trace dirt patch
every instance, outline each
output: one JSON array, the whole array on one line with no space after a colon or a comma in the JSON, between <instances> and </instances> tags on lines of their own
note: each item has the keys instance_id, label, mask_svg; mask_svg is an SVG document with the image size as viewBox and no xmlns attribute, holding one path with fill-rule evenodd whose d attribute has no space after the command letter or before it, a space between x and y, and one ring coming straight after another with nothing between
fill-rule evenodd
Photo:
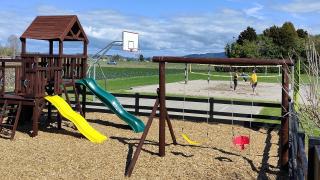
<instances>
[{"instance_id":1,"label":"dirt patch","mask_svg":"<svg viewBox=\"0 0 320 180\"><path fill-rule=\"evenodd\" d=\"M267 178L275 180L279 170L277 166L278 158L278 131L262 130L249 130L245 128L237 127L234 131L235 135L241 134L250 135L252 144L243 151L232 145L232 126L227 125L200 123L172 120L173 125L179 145L172 145L168 130L166 136L168 145L166 149L166 156L161 158L157 155L158 149L158 120L155 119L131 179L247 179ZM55 128L43 128L35 138L31 138L25 133L17 132L14 142L0 138L1 157L0 170L3 179L121 179L125 179L124 173L129 160L134 152L141 135L133 132L119 119L114 115L98 113L89 113L86 117L93 127L109 137L104 144L93 144L72 128L70 122L64 120L62 131ZM181 136L182 128L193 140L203 142L198 146L189 146ZM145 123L147 118L142 117Z\"/></svg>"}]
</instances>

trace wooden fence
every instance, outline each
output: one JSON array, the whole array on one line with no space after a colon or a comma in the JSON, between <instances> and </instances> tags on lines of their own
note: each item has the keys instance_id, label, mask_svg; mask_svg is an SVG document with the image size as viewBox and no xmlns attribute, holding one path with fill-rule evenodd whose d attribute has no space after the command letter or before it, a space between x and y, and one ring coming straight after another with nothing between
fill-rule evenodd
<instances>
[{"instance_id":1,"label":"wooden fence","mask_svg":"<svg viewBox=\"0 0 320 180\"><path fill-rule=\"evenodd\" d=\"M290 111L289 138L289 179L300 180L304 179L313 180L320 180L320 137L309 137L308 144L308 156L306 155L305 138L306 136L301 127L299 121L297 114L294 112L293 105L290 105Z\"/></svg>"},{"instance_id":2,"label":"wooden fence","mask_svg":"<svg viewBox=\"0 0 320 180\"><path fill-rule=\"evenodd\" d=\"M170 96L166 97L166 101L183 102L185 99L185 102L198 103L202 103L206 104L208 110L199 110L191 109L175 108L173 107L167 108L170 118L175 119L184 119L186 120L203 122L208 120L209 123L221 123L230 124L232 123L231 119L234 119L233 123L242 125L249 126L249 120L252 118L256 120L264 120L264 122L256 122L252 121L250 126L278 126L273 122L275 121L280 123L281 117L277 116L267 115L236 113L217 111L215 109L215 105L219 104L248 106L252 107L253 106L266 107L281 108L281 105L276 103L254 102L234 101L211 98L209 99L191 98L175 97ZM126 94L114 93L113 95L119 98L119 97L131 99L135 104L123 104L123 107L131 113L138 116L149 116L152 109L154 105L146 106L141 102L145 99L154 100L158 97L154 95L142 95L138 93L132 94ZM94 102L90 101L86 103L86 112L93 112L112 113L103 103L99 102ZM235 119L238 118L248 118L248 121L243 121ZM94 95L90 92L87 92L87 98L89 94L90 95ZM264 123L269 120L275 120L269 123ZM71 90L69 93L73 93Z\"/></svg>"}]
</instances>

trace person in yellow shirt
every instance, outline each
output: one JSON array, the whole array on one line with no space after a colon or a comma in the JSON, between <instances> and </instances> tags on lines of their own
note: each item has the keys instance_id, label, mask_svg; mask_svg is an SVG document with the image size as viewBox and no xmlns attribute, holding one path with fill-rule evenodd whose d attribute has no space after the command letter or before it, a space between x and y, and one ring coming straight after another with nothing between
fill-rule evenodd
<instances>
[{"instance_id":1,"label":"person in yellow shirt","mask_svg":"<svg viewBox=\"0 0 320 180\"><path fill-rule=\"evenodd\" d=\"M250 81L253 90L253 94L256 94L257 80L258 80L257 77L256 70L253 70L253 72L251 76L251 83Z\"/></svg>"}]
</instances>

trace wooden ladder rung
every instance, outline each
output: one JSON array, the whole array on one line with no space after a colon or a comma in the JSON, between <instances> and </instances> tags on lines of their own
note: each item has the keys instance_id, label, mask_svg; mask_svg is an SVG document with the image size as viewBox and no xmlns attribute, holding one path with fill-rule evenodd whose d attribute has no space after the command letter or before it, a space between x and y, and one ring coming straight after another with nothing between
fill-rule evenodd
<instances>
[{"instance_id":1,"label":"wooden ladder rung","mask_svg":"<svg viewBox=\"0 0 320 180\"><path fill-rule=\"evenodd\" d=\"M0 127L9 128L11 128L15 125L5 124L1 124Z\"/></svg>"},{"instance_id":2,"label":"wooden ladder rung","mask_svg":"<svg viewBox=\"0 0 320 180\"><path fill-rule=\"evenodd\" d=\"M17 107L9 107L5 110L17 110L19 108Z\"/></svg>"},{"instance_id":3,"label":"wooden ladder rung","mask_svg":"<svg viewBox=\"0 0 320 180\"><path fill-rule=\"evenodd\" d=\"M11 117L15 117L17 116L9 115L11 116L7 115L9 116L4 116L10 118Z\"/></svg>"}]
</instances>

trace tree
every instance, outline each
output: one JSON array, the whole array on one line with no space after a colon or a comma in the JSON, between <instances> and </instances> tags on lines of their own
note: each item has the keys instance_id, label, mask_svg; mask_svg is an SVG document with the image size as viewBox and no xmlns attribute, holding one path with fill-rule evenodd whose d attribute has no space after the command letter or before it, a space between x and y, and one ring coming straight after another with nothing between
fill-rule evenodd
<instances>
[{"instance_id":1,"label":"tree","mask_svg":"<svg viewBox=\"0 0 320 180\"><path fill-rule=\"evenodd\" d=\"M231 46L228 42L225 47L225 54L227 57L231 57L231 50L232 52Z\"/></svg>"},{"instance_id":2,"label":"tree","mask_svg":"<svg viewBox=\"0 0 320 180\"><path fill-rule=\"evenodd\" d=\"M268 28L263 31L263 34L257 35L252 27L247 27L247 29L240 33L237 41L231 44L226 44L225 49L226 55L229 57L244 57L251 58L249 57L264 58L287 58L294 54L305 59L305 47L306 37L309 36L306 30L301 29L295 30L294 25L290 22L286 22L280 27L274 25ZM320 36L314 39L316 49L320 49ZM315 37L314 35L309 37Z\"/></svg>"},{"instance_id":3,"label":"tree","mask_svg":"<svg viewBox=\"0 0 320 180\"><path fill-rule=\"evenodd\" d=\"M257 39L257 35L255 31L256 30L248 26L247 29L241 32L238 38L237 43L241 45L243 44L245 40L249 41L252 42L250 41L255 41Z\"/></svg>"},{"instance_id":4,"label":"tree","mask_svg":"<svg viewBox=\"0 0 320 180\"><path fill-rule=\"evenodd\" d=\"M10 35L7 40L7 45L9 49L10 47L11 51L12 55L11 53L12 58L16 58L15 57L18 53L20 48L19 47L19 40L17 36L15 35Z\"/></svg>"},{"instance_id":5,"label":"tree","mask_svg":"<svg viewBox=\"0 0 320 180\"><path fill-rule=\"evenodd\" d=\"M139 56L139 61L142 61L140 62L144 61L144 57L141 53Z\"/></svg>"},{"instance_id":6,"label":"tree","mask_svg":"<svg viewBox=\"0 0 320 180\"><path fill-rule=\"evenodd\" d=\"M297 33L299 38L303 38L304 39L308 37L308 32L302 29L297 29Z\"/></svg>"},{"instance_id":7,"label":"tree","mask_svg":"<svg viewBox=\"0 0 320 180\"><path fill-rule=\"evenodd\" d=\"M298 34L295 29L294 25L290 22L286 22L282 25L281 29L280 38L281 46L284 47L285 52L289 52L290 51L296 47L296 43L298 36Z\"/></svg>"},{"instance_id":8,"label":"tree","mask_svg":"<svg viewBox=\"0 0 320 180\"><path fill-rule=\"evenodd\" d=\"M281 52L279 46L273 42L273 39L267 36L261 35L260 35L258 39L258 45L257 45L259 48L259 56L262 58L281 58Z\"/></svg>"},{"instance_id":9,"label":"tree","mask_svg":"<svg viewBox=\"0 0 320 180\"><path fill-rule=\"evenodd\" d=\"M271 27L266 29L266 30L263 31L263 35L272 39L274 41L272 42L278 45L281 45L280 40L281 28L278 27L274 25L274 26Z\"/></svg>"},{"instance_id":10,"label":"tree","mask_svg":"<svg viewBox=\"0 0 320 180\"><path fill-rule=\"evenodd\" d=\"M112 56L112 60L116 61L120 61L121 57L121 56L117 54Z\"/></svg>"}]
</instances>

